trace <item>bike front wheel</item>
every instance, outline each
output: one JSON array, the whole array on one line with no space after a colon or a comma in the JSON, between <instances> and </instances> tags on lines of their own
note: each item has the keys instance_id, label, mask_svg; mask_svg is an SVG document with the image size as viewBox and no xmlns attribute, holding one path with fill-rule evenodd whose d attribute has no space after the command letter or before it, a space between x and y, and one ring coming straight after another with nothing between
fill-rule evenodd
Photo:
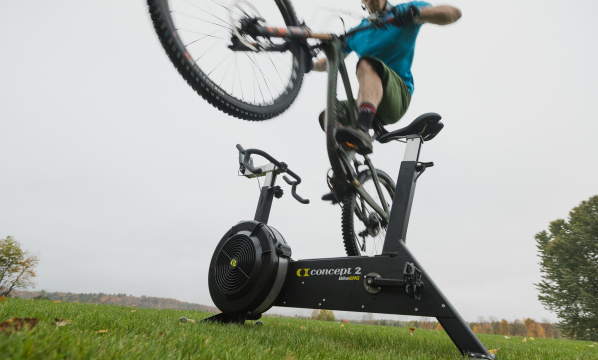
<instances>
[{"instance_id":1,"label":"bike front wheel","mask_svg":"<svg viewBox=\"0 0 598 360\"><path fill-rule=\"evenodd\" d=\"M299 41L290 41L279 38L254 38L240 30L249 21L265 21L274 26L298 26L299 22L289 0L232 0L226 3L214 0L147 0L152 21L160 42L174 66L191 87L208 102L220 110L235 117L247 120L264 120L272 118L284 112L294 101L300 88L305 70L305 53Z\"/></svg>"},{"instance_id":2,"label":"bike front wheel","mask_svg":"<svg viewBox=\"0 0 598 360\"><path fill-rule=\"evenodd\" d=\"M351 189L351 192L345 195L342 200L342 233L346 252L348 256L371 256L380 255L382 252L388 224L382 218L362 197L357 191ZM376 169L376 173L379 181L383 199L386 203L390 210L395 192L395 185L393 181L385 172ZM381 208L383 208L381 200L377 192L372 175L372 173L369 169L359 173L357 179L366 192L374 199Z\"/></svg>"}]
</instances>

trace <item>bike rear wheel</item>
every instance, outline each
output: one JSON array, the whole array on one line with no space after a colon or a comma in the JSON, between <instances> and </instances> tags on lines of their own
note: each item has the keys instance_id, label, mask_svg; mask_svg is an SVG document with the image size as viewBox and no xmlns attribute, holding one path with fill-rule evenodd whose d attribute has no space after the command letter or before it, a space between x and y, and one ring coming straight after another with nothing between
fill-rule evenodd
<instances>
[{"instance_id":1,"label":"bike rear wheel","mask_svg":"<svg viewBox=\"0 0 598 360\"><path fill-rule=\"evenodd\" d=\"M381 255L386 234L387 225L382 219L361 196L357 191L353 190L342 198L342 234L346 252L348 256L370 256ZM390 210L395 191L395 185L393 181L385 172L376 169L376 173L379 180L384 199ZM359 173L357 179L366 192L382 207L372 176L372 172L368 169Z\"/></svg>"},{"instance_id":2,"label":"bike rear wheel","mask_svg":"<svg viewBox=\"0 0 598 360\"><path fill-rule=\"evenodd\" d=\"M296 26L300 24L289 0L255 0L250 3L245 0L240 0L232 4L221 4L215 0L147 0L152 21L161 43L174 66L191 87L208 102L220 110L235 117L247 120L264 120L272 118L284 112L294 101L300 88L305 70L305 53L298 41L289 41L278 38L274 39L254 38L239 31L242 21L253 18L263 17L271 24L279 26ZM259 44L253 51L242 44ZM281 47L285 50L273 51L265 50Z\"/></svg>"}]
</instances>

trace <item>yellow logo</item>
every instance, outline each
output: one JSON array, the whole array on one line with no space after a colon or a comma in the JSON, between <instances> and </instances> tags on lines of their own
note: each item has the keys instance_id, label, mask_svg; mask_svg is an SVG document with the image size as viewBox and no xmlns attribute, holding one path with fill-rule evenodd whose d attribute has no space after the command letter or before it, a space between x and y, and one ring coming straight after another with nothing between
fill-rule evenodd
<instances>
[{"instance_id":1,"label":"yellow logo","mask_svg":"<svg viewBox=\"0 0 598 360\"><path fill-rule=\"evenodd\" d=\"M236 267L237 265L237 261L236 259L232 259L230 263L232 265L230 266Z\"/></svg>"},{"instance_id":2,"label":"yellow logo","mask_svg":"<svg viewBox=\"0 0 598 360\"><path fill-rule=\"evenodd\" d=\"M299 269L297 272L297 276L301 277L305 277L309 276L308 272L309 268L307 269ZM304 271L304 273L302 276L301 272Z\"/></svg>"}]
</instances>

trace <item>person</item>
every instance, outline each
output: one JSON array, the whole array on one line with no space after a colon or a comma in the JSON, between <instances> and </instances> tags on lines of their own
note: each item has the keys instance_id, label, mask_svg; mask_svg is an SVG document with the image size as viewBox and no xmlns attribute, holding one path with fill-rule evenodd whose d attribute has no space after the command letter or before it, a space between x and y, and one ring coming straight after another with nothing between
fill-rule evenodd
<instances>
[{"instance_id":1,"label":"person","mask_svg":"<svg viewBox=\"0 0 598 360\"><path fill-rule=\"evenodd\" d=\"M341 102L338 120L342 125L337 130L335 137L338 143L349 143L361 154L373 153L372 139L369 132L376 117L384 125L395 124L406 113L414 90L414 84L411 68L414 55L415 41L423 23L446 25L456 22L461 16L461 10L451 6L431 6L428 2L416 1L391 6L387 0L362 0L363 6L371 14L377 14L383 21L392 18L391 26L373 27L359 31L347 38L343 51L346 57L354 50L359 57L356 72L359 85L357 101L358 111L356 124L348 124L349 116L343 116L343 110L347 108L347 101ZM312 71L325 72L327 65L326 57L314 62ZM367 17L354 29L370 25ZM335 196L331 193L323 196L323 200L335 200ZM324 129L324 111L319 116L320 126Z\"/></svg>"}]
</instances>

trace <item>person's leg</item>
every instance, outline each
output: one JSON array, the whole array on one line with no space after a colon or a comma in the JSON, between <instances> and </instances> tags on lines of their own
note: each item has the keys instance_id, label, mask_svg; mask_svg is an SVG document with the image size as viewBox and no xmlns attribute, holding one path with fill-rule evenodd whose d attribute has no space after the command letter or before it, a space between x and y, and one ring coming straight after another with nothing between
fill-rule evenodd
<instances>
[{"instance_id":1,"label":"person's leg","mask_svg":"<svg viewBox=\"0 0 598 360\"><path fill-rule=\"evenodd\" d=\"M384 92L384 85L383 81L384 67L379 61L365 57L360 59L357 65L357 76L359 84L359 89L357 102L358 108L357 125L353 128L346 128L338 129L335 138L340 143L348 143L357 148L358 153L363 154L370 154L373 150L372 139L368 132L372 127L376 114L377 108L383 98Z\"/></svg>"},{"instance_id":2,"label":"person's leg","mask_svg":"<svg viewBox=\"0 0 598 360\"><path fill-rule=\"evenodd\" d=\"M368 58L362 58L358 63L356 72L359 85L357 102L358 108L358 116L357 123L358 127L367 132L371 127L376 114L376 110L382 99L383 95L383 86L380 73L381 71L379 63Z\"/></svg>"}]
</instances>

